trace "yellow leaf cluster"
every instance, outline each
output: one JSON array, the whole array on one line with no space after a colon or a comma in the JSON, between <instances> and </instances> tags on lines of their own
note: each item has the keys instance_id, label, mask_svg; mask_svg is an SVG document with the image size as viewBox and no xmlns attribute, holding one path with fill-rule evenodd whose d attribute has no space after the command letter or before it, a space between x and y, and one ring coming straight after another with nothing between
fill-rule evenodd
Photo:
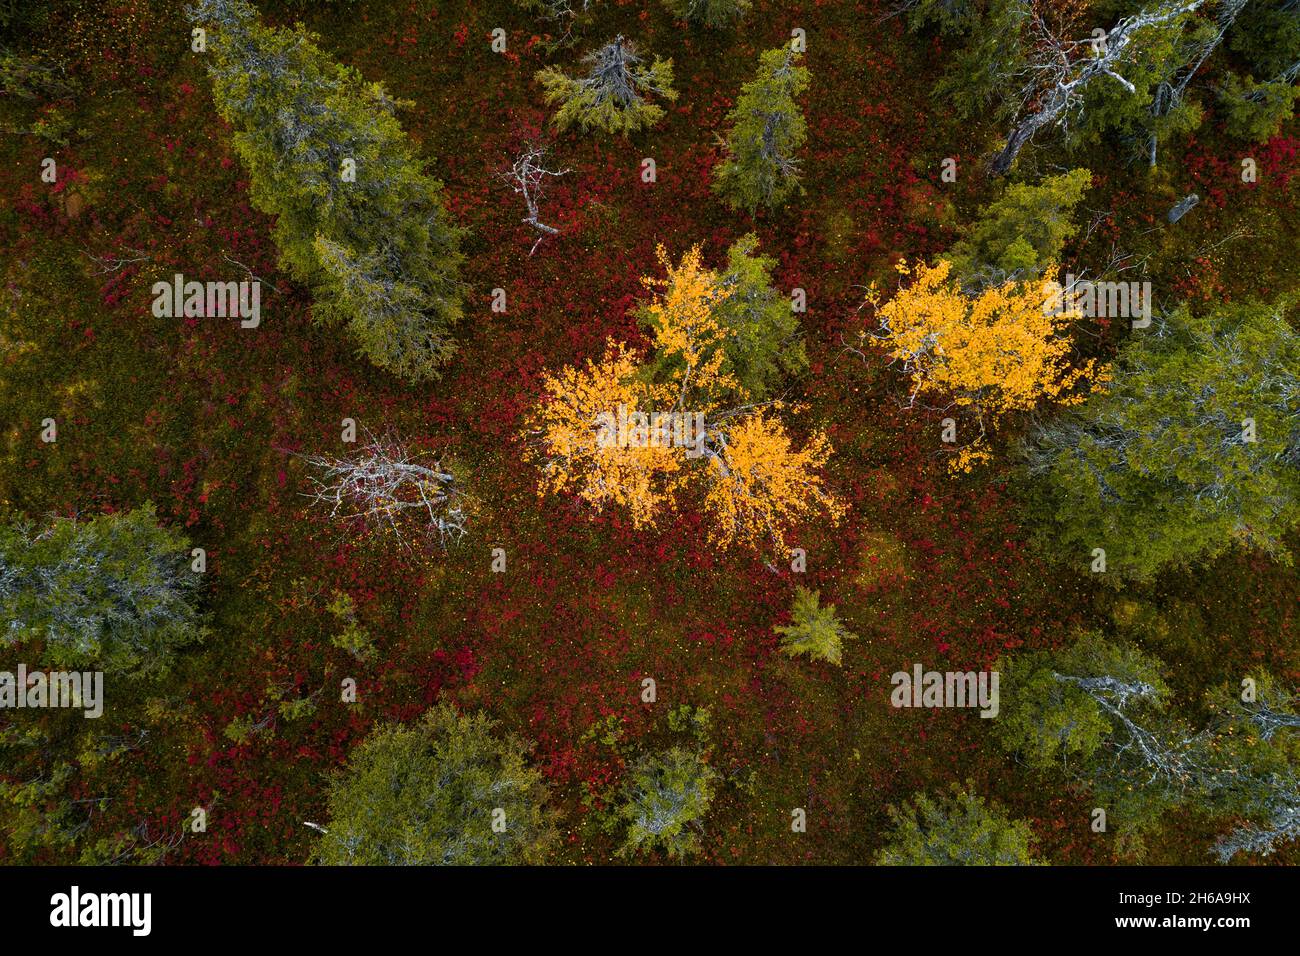
<instances>
[{"instance_id":1,"label":"yellow leaf cluster","mask_svg":"<svg viewBox=\"0 0 1300 956\"><path fill-rule=\"evenodd\" d=\"M621 404L630 413L646 410L649 389L634 379L638 366L635 354L620 344L610 343L600 363L588 360L584 367L567 367L542 379L547 399L529 418L529 427L539 435L543 470L542 493L572 491L600 511L610 504L624 507L637 527L653 524L657 512L670 505L680 482L681 459L679 449L657 445L622 447L601 442L600 416L616 414Z\"/></svg>"},{"instance_id":2,"label":"yellow leaf cluster","mask_svg":"<svg viewBox=\"0 0 1300 956\"><path fill-rule=\"evenodd\" d=\"M844 515L844 506L828 493L818 473L830 457L832 447L823 433L815 433L803 450L795 450L781 422L758 413L748 416L727 432L725 445L717 456L709 458L706 509L712 517L711 538L722 549L738 542L759 548L766 539L778 553L787 553L783 527L808 517L820 506L835 521Z\"/></svg>"},{"instance_id":3,"label":"yellow leaf cluster","mask_svg":"<svg viewBox=\"0 0 1300 956\"><path fill-rule=\"evenodd\" d=\"M1009 412L1030 410L1044 403L1066 406L1082 402L1091 388L1107 379L1106 371L1091 360L1074 363L1068 328L1080 316L1076 310L1058 308L1050 289L1057 270L1049 266L1039 282L1010 281L972 296L965 294L950 273L950 263L941 260L936 266L899 264L898 270L913 281L882 306L872 294L867 300L877 307L882 327L882 345L910 377L914 394L950 395L954 405L970 407L979 418L982 439L985 424L995 429L1000 418ZM957 454L949 464L953 471L966 471L989 457L979 441Z\"/></svg>"},{"instance_id":4,"label":"yellow leaf cluster","mask_svg":"<svg viewBox=\"0 0 1300 956\"><path fill-rule=\"evenodd\" d=\"M716 307L728 296L717 273L704 267L700 247L696 246L685 253L677 267L672 264L664 247L660 245L656 251L658 261L667 274L665 279L642 277L642 284L654 295L647 309L656 351L666 358L679 359L685 367L678 382L680 397L689 394L698 402L726 389L740 391L739 382L721 371L725 358L725 344L729 334L717 317Z\"/></svg>"},{"instance_id":5,"label":"yellow leaf cluster","mask_svg":"<svg viewBox=\"0 0 1300 956\"><path fill-rule=\"evenodd\" d=\"M738 383L722 370L730 330L716 317L716 307L726 296L718 275L704 266L698 247L689 250L675 266L661 246L657 254L667 278L641 280L653 296L646 308L654 351L668 371L666 381L652 381L638 355L623 344L610 342L602 359L544 376L544 398L528 417L529 456L540 463L543 475L538 494L575 493L598 511L614 505L626 513L636 527L648 527L676 506L679 492L697 484L711 522L709 540L718 547L771 545L778 554L786 552L784 529L820 510L838 521L844 507L827 491L818 472L833 451L825 435L815 433L803 449L794 448L782 422L773 413L783 407L777 401L760 408L725 408L722 400L744 394ZM696 444L610 442L607 423L621 411L630 416L640 412L704 417L705 431Z\"/></svg>"}]
</instances>

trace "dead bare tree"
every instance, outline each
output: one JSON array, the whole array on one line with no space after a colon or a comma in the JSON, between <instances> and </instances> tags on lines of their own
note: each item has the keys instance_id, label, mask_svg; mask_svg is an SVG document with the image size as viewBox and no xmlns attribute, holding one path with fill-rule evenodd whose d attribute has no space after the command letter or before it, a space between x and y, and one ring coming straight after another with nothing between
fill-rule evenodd
<instances>
[{"instance_id":1,"label":"dead bare tree","mask_svg":"<svg viewBox=\"0 0 1300 956\"><path fill-rule=\"evenodd\" d=\"M92 270L93 275L105 275L114 273L131 265L150 260L151 256L145 251L125 246L121 253L113 254L93 255L88 250L82 249L83 253L97 267Z\"/></svg>"},{"instance_id":2,"label":"dead bare tree","mask_svg":"<svg viewBox=\"0 0 1300 956\"><path fill-rule=\"evenodd\" d=\"M1082 113L1085 91L1092 82L1104 76L1120 84L1131 94L1136 92L1135 86L1118 71L1137 54L1136 39L1142 31L1169 26L1200 7L1205 0L1164 0L1158 5L1121 20L1103 39L1065 40L1055 35L1039 13L1034 13L1030 26L1037 36L1035 50L1021 75L1024 79L1021 94L1021 117L1010 133L1006 143L990 165L993 173L1004 176L1021 150L1039 130L1052 126L1067 128Z\"/></svg>"},{"instance_id":3,"label":"dead bare tree","mask_svg":"<svg viewBox=\"0 0 1300 956\"><path fill-rule=\"evenodd\" d=\"M543 46L552 50L569 45L574 40L574 31L579 22L590 10L593 0L515 0L516 5L525 10L534 13L540 18L554 24L563 31L558 37Z\"/></svg>"},{"instance_id":4,"label":"dead bare tree","mask_svg":"<svg viewBox=\"0 0 1300 956\"><path fill-rule=\"evenodd\" d=\"M368 434L368 442L350 459L342 459L326 456L302 456L307 463L322 473L312 478L316 490L306 495L314 503L329 507L331 517L368 526L384 526L404 545L411 546L413 537L436 541L444 546L464 536L467 518L466 501L455 476L437 459L422 464L420 454L411 452L403 442L390 436L379 438Z\"/></svg>"},{"instance_id":5,"label":"dead bare tree","mask_svg":"<svg viewBox=\"0 0 1300 956\"><path fill-rule=\"evenodd\" d=\"M254 281L266 286L272 291L278 294L280 290L268 281L255 274L249 266L225 253L222 253L223 260L243 270L247 275L250 281Z\"/></svg>"},{"instance_id":6,"label":"dead bare tree","mask_svg":"<svg viewBox=\"0 0 1300 956\"><path fill-rule=\"evenodd\" d=\"M1187 86L1208 57L1221 43L1227 31L1232 25L1249 0L1224 0L1216 15L1216 32L1198 45L1186 63L1182 64L1157 86L1150 109L1153 120L1157 121L1168 115L1181 104ZM1156 164L1158 141L1157 132L1153 130L1149 135L1147 147L1149 164L1153 168Z\"/></svg>"},{"instance_id":7,"label":"dead bare tree","mask_svg":"<svg viewBox=\"0 0 1300 956\"><path fill-rule=\"evenodd\" d=\"M500 175L510 185L512 190L523 197L528 214L522 221L532 226L542 234L534 243L529 253L530 258L547 235L559 235L559 230L542 222L539 217L538 203L545 190L547 177L557 178L572 172L568 168L557 171L546 169L547 148L530 143L514 161L510 168Z\"/></svg>"}]
</instances>

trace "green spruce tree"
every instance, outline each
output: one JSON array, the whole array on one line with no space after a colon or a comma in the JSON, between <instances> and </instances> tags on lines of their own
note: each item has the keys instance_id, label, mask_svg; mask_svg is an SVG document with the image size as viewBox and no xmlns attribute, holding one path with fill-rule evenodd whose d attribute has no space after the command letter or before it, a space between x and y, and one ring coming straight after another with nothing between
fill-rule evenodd
<instances>
[{"instance_id":1,"label":"green spruce tree","mask_svg":"<svg viewBox=\"0 0 1300 956\"><path fill-rule=\"evenodd\" d=\"M624 800L617 815L628 824L626 837L618 852L619 856L660 849L673 859L689 856L698 850L698 830L714 796L718 773L705 762L700 752L675 745L669 750L645 757L632 767L624 786Z\"/></svg>"},{"instance_id":2,"label":"green spruce tree","mask_svg":"<svg viewBox=\"0 0 1300 956\"><path fill-rule=\"evenodd\" d=\"M905 0L902 4L910 31L936 30L943 38L947 66L932 90L933 99L962 119L1008 119L1015 110L1007 94L1007 79L1023 69L1029 46L1028 27L1031 20L1031 6L1023 0L972 0L966 3L947 0Z\"/></svg>"},{"instance_id":3,"label":"green spruce tree","mask_svg":"<svg viewBox=\"0 0 1300 956\"><path fill-rule=\"evenodd\" d=\"M1214 558L1235 547L1256 547L1289 560L1283 536L1300 521L1300 338L1284 318L1285 304L1232 303L1197 316L1184 306L1152 328L1133 331L1121 348L1110 384L1080 407L1037 430L1026 449L1041 510L1049 519L1042 537L1070 563L1091 568L1096 548L1105 551L1105 574L1114 579L1149 579L1165 568L1183 568Z\"/></svg>"},{"instance_id":4,"label":"green spruce tree","mask_svg":"<svg viewBox=\"0 0 1300 956\"><path fill-rule=\"evenodd\" d=\"M494 723L483 714L463 715L446 703L428 711L416 725L378 727L354 751L345 770L333 778L328 795L329 821L312 857L314 862L326 865L485 865L542 863L556 836L541 775L525 763L525 747L517 738L497 736Z\"/></svg>"},{"instance_id":5,"label":"green spruce tree","mask_svg":"<svg viewBox=\"0 0 1300 956\"><path fill-rule=\"evenodd\" d=\"M935 801L922 792L900 807L889 806L888 810L893 826L888 843L876 856L877 865L926 866L1014 866L1043 865L1031 854L1032 833L1027 823L1011 819L998 805L988 803L971 791L969 783L964 787L953 784L950 793Z\"/></svg>"},{"instance_id":6,"label":"green spruce tree","mask_svg":"<svg viewBox=\"0 0 1300 956\"><path fill-rule=\"evenodd\" d=\"M1250 142L1258 142L1270 139L1293 114L1300 91L1295 85L1300 73L1300 5L1292 0L1251 0L1231 25L1226 43L1243 69L1242 73L1226 72L1217 86L1219 112L1229 134Z\"/></svg>"},{"instance_id":7,"label":"green spruce tree","mask_svg":"<svg viewBox=\"0 0 1300 956\"><path fill-rule=\"evenodd\" d=\"M1300 837L1300 696L1265 671L1236 683L1216 688L1207 695L1207 705L1216 724L1220 752L1238 771L1213 799L1216 808L1235 817L1236 827L1221 836L1212 849L1222 864L1245 852L1266 857Z\"/></svg>"},{"instance_id":8,"label":"green spruce tree","mask_svg":"<svg viewBox=\"0 0 1300 956\"><path fill-rule=\"evenodd\" d=\"M276 217L275 237L283 265L297 278L311 284L317 297L316 320L346 326L360 354L406 382L434 379L456 348L450 332L462 315L460 231L450 220L444 207L441 183L427 175L394 114L399 106L378 83L366 83L356 71L333 62L303 28L271 29L259 23L255 9L244 0L202 0L189 9L190 22L213 31L208 67L219 112L234 126L234 148L249 171L253 204Z\"/></svg>"},{"instance_id":9,"label":"green spruce tree","mask_svg":"<svg viewBox=\"0 0 1300 956\"><path fill-rule=\"evenodd\" d=\"M1300 75L1300 61L1293 70L1272 80L1257 82L1250 76L1225 75L1219 89L1218 100L1226 131L1232 136L1251 142L1263 142L1277 134L1285 122L1294 116L1296 102L1300 95L1300 87L1295 86L1295 78Z\"/></svg>"},{"instance_id":10,"label":"green spruce tree","mask_svg":"<svg viewBox=\"0 0 1300 956\"><path fill-rule=\"evenodd\" d=\"M1300 722L1295 697L1266 675L1212 691L1206 698L1211 721L1195 729L1178 712L1161 663L1135 647L1087 631L1067 647L1017 654L994 665L1001 675L1001 713L994 729L1002 746L1031 768L1058 767L1079 785L1086 786L1115 829L1121 851L1138 857L1143 851L1144 838L1174 809L1193 809L1212 818L1235 821L1236 827L1217 842L1213 851L1225 862L1240 852L1267 854L1300 835Z\"/></svg>"},{"instance_id":11,"label":"green spruce tree","mask_svg":"<svg viewBox=\"0 0 1300 956\"><path fill-rule=\"evenodd\" d=\"M671 102L678 96L673 87L672 61L655 58L650 66L645 66L634 45L620 35L612 42L586 56L583 61L591 67L585 76L576 79L553 67L547 67L535 74L537 81L543 86L545 103L560 105L551 122L556 129L563 130L576 125L584 133L592 128L624 135L654 126L666 115L664 109L648 97L655 96Z\"/></svg>"},{"instance_id":12,"label":"green spruce tree","mask_svg":"<svg viewBox=\"0 0 1300 956\"><path fill-rule=\"evenodd\" d=\"M1121 851L1139 857L1144 851L1144 839L1172 809L1193 805L1211 807L1228 793L1239 777L1241 767L1225 755L1215 732L1191 727L1172 707L1172 694L1163 677L1163 664L1136 648L1110 640L1098 632L1087 632L1063 649L1023 653L995 664L1001 676L1001 712L994 729L1003 747L1032 768L1058 767L1079 784L1087 787L1115 830Z\"/></svg>"},{"instance_id":13,"label":"green spruce tree","mask_svg":"<svg viewBox=\"0 0 1300 956\"><path fill-rule=\"evenodd\" d=\"M806 139L806 121L796 100L809 86L810 72L800 64L801 55L788 46L761 53L758 76L744 86L728 118L732 128L725 141L726 156L714 171L713 189L722 195L733 209L745 209L752 213L760 206L775 208L781 206L793 195L802 191L796 154Z\"/></svg>"},{"instance_id":14,"label":"green spruce tree","mask_svg":"<svg viewBox=\"0 0 1300 956\"><path fill-rule=\"evenodd\" d=\"M178 649L203 637L203 623L197 604L199 576L191 568L190 545L180 533L159 525L152 504L134 510L98 516L88 521L59 519L40 530L28 523L0 526L0 621L0 645L11 646L30 640L43 641L42 662L56 668L98 668L108 672L147 676L168 670Z\"/></svg>"},{"instance_id":15,"label":"green spruce tree","mask_svg":"<svg viewBox=\"0 0 1300 956\"><path fill-rule=\"evenodd\" d=\"M721 285L727 296L717 305L717 313L723 325L731 331L727 344L727 371L734 375L751 398L765 398L779 389L782 379L805 372L808 361L803 342L798 338L799 324L789 298L773 288L771 274L777 263L774 258L757 254L758 237L751 233L743 236L728 249L726 270L722 273Z\"/></svg>"},{"instance_id":16,"label":"green spruce tree","mask_svg":"<svg viewBox=\"0 0 1300 956\"><path fill-rule=\"evenodd\" d=\"M857 637L845 627L836 614L834 605L821 606L819 593L800 586L796 590L796 594L792 609L792 621L791 625L777 626L774 631L782 636L780 647L781 651L791 656L804 654L816 660L821 660L839 666L842 661L843 642Z\"/></svg>"},{"instance_id":17,"label":"green spruce tree","mask_svg":"<svg viewBox=\"0 0 1300 956\"><path fill-rule=\"evenodd\" d=\"M1002 78L1008 101L1002 108L1003 115L1014 113L1016 119L991 167L993 173L1005 176L1024 147L1041 131L1056 129L1069 150L1106 142L1125 145L1134 156L1143 156L1154 166L1157 146L1174 134L1193 130L1202 118L1198 102L1186 94L1189 81L1224 34L1214 21L1201 16L1202 0L1152 0L1141 5L1124 6L1111 28L1089 42L1076 37L1071 23L1056 25L1040 15L1026 18L1024 22L1031 25L1023 64ZM1227 0L1231 18L1246 0Z\"/></svg>"},{"instance_id":18,"label":"green spruce tree","mask_svg":"<svg viewBox=\"0 0 1300 956\"><path fill-rule=\"evenodd\" d=\"M710 28L720 28L728 26L743 18L752 8L752 0L663 0L664 7L677 18L700 24Z\"/></svg>"},{"instance_id":19,"label":"green spruce tree","mask_svg":"<svg viewBox=\"0 0 1300 956\"><path fill-rule=\"evenodd\" d=\"M1300 5L1293 0L1251 0L1233 24L1228 34L1227 46L1240 59L1248 70L1258 76L1276 76L1287 73L1300 61Z\"/></svg>"},{"instance_id":20,"label":"green spruce tree","mask_svg":"<svg viewBox=\"0 0 1300 956\"><path fill-rule=\"evenodd\" d=\"M951 262L952 272L966 287L975 289L1002 284L1007 281L1037 278L1048 264L1059 264L1065 242L1078 232L1073 213L1091 184L1091 171L1082 168L1044 179L1039 185L1013 184L980 212L978 219L964 230L960 240L938 257Z\"/></svg>"}]
</instances>

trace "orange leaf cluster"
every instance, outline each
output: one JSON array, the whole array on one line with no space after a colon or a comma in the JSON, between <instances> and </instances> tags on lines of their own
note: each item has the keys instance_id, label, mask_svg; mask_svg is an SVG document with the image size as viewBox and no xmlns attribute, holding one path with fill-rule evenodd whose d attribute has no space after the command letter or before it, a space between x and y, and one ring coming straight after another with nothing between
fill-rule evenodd
<instances>
[{"instance_id":1,"label":"orange leaf cluster","mask_svg":"<svg viewBox=\"0 0 1300 956\"><path fill-rule=\"evenodd\" d=\"M941 261L935 266L899 264L898 270L914 280L882 306L872 291L867 300L876 307L883 331L877 339L911 379L914 399L919 395L947 395L955 406L969 408L976 416L981 431L978 440L961 449L949 464L953 471L966 471L990 457L982 445L986 429L995 429L1003 415L1051 404L1064 407L1082 402L1091 388L1107 380L1107 373L1092 360L1074 362L1067 328L1079 318L1079 312L1060 308L1051 292L1056 267L1049 267L1039 282L1010 281L969 296L951 276L949 262Z\"/></svg>"},{"instance_id":2,"label":"orange leaf cluster","mask_svg":"<svg viewBox=\"0 0 1300 956\"><path fill-rule=\"evenodd\" d=\"M642 279L653 296L646 309L655 355L669 371L657 382L625 344L610 342L602 359L544 376L544 399L528 417L529 456L542 466L539 494L573 492L599 511L611 505L623 510L637 527L654 527L659 517L677 507L681 492L695 486L710 521L709 540L719 548L770 546L776 554L787 554L785 534L790 525L821 511L837 521L845 509L826 489L819 473L833 450L823 434L814 434L803 449L795 449L782 421L773 414L784 406L779 402L724 408L722 396L744 396L743 388L722 370L731 333L717 318L716 307L728 295L716 273L704 267L698 246L673 265L661 247L658 255L667 277ZM630 420L641 427L619 427Z\"/></svg>"}]
</instances>

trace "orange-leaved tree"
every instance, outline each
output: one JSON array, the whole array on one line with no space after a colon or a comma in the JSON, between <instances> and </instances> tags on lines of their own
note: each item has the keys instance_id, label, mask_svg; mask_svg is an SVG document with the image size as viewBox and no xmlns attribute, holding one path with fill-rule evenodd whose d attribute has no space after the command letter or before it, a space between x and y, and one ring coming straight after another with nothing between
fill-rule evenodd
<instances>
[{"instance_id":1,"label":"orange-leaved tree","mask_svg":"<svg viewBox=\"0 0 1300 956\"><path fill-rule=\"evenodd\" d=\"M737 542L757 547L766 539L784 551L783 526L803 519L822 508L835 520L843 514L843 505L825 490L817 475L833 451L824 434L815 433L804 448L796 451L780 420L767 417L760 411L741 418L729 429L718 428L717 438L718 450L709 457L706 506L713 519L710 539L723 548Z\"/></svg>"},{"instance_id":2,"label":"orange-leaved tree","mask_svg":"<svg viewBox=\"0 0 1300 956\"><path fill-rule=\"evenodd\" d=\"M1069 406L1082 402L1093 387L1107 381L1107 371L1092 360L1076 360L1067 329L1081 316L1068 299L1053 291L1056 269L1050 265L1038 281L1008 281L971 295L964 293L945 260L934 265L899 263L897 271L913 280L883 305L874 286L868 293L867 303L875 307L880 331L870 334L901 367L911 381L910 405L922 397L948 400L945 411L954 408L972 413L978 427L978 438L958 449L948 465L953 472L965 472L990 458L984 439L1007 413L1032 410L1043 405Z\"/></svg>"},{"instance_id":3,"label":"orange-leaved tree","mask_svg":"<svg viewBox=\"0 0 1300 956\"><path fill-rule=\"evenodd\" d=\"M784 556L789 527L820 512L838 521L844 506L827 490L821 471L833 450L823 434L815 432L803 448L796 447L778 413L789 406L779 400L755 401L726 367L736 331L719 319L719 310L733 293L721 275L705 267L698 247L690 249L675 266L661 247L657 252L666 277L642 279L651 297L640 311L652 344L645 356L620 343L609 342L602 358L543 377L544 396L525 421L529 457L542 467L539 494L573 492L599 511L618 506L637 527L653 527L660 516L679 506L682 493L693 490L709 520L709 540L718 547L746 546Z\"/></svg>"},{"instance_id":4,"label":"orange-leaved tree","mask_svg":"<svg viewBox=\"0 0 1300 956\"><path fill-rule=\"evenodd\" d=\"M543 379L546 401L529 417L529 429L537 440L531 448L543 462L542 493L573 492L600 511L610 504L624 507L637 527L653 524L656 514L670 504L681 480L681 462L674 449L647 442L617 444L620 408L626 412L626 420L637 421L638 415L654 407L657 390L636 379L637 359L626 347L610 342L600 362L589 360L581 367L566 366L557 374L548 374ZM613 414L615 441L610 441L609 416Z\"/></svg>"}]
</instances>

